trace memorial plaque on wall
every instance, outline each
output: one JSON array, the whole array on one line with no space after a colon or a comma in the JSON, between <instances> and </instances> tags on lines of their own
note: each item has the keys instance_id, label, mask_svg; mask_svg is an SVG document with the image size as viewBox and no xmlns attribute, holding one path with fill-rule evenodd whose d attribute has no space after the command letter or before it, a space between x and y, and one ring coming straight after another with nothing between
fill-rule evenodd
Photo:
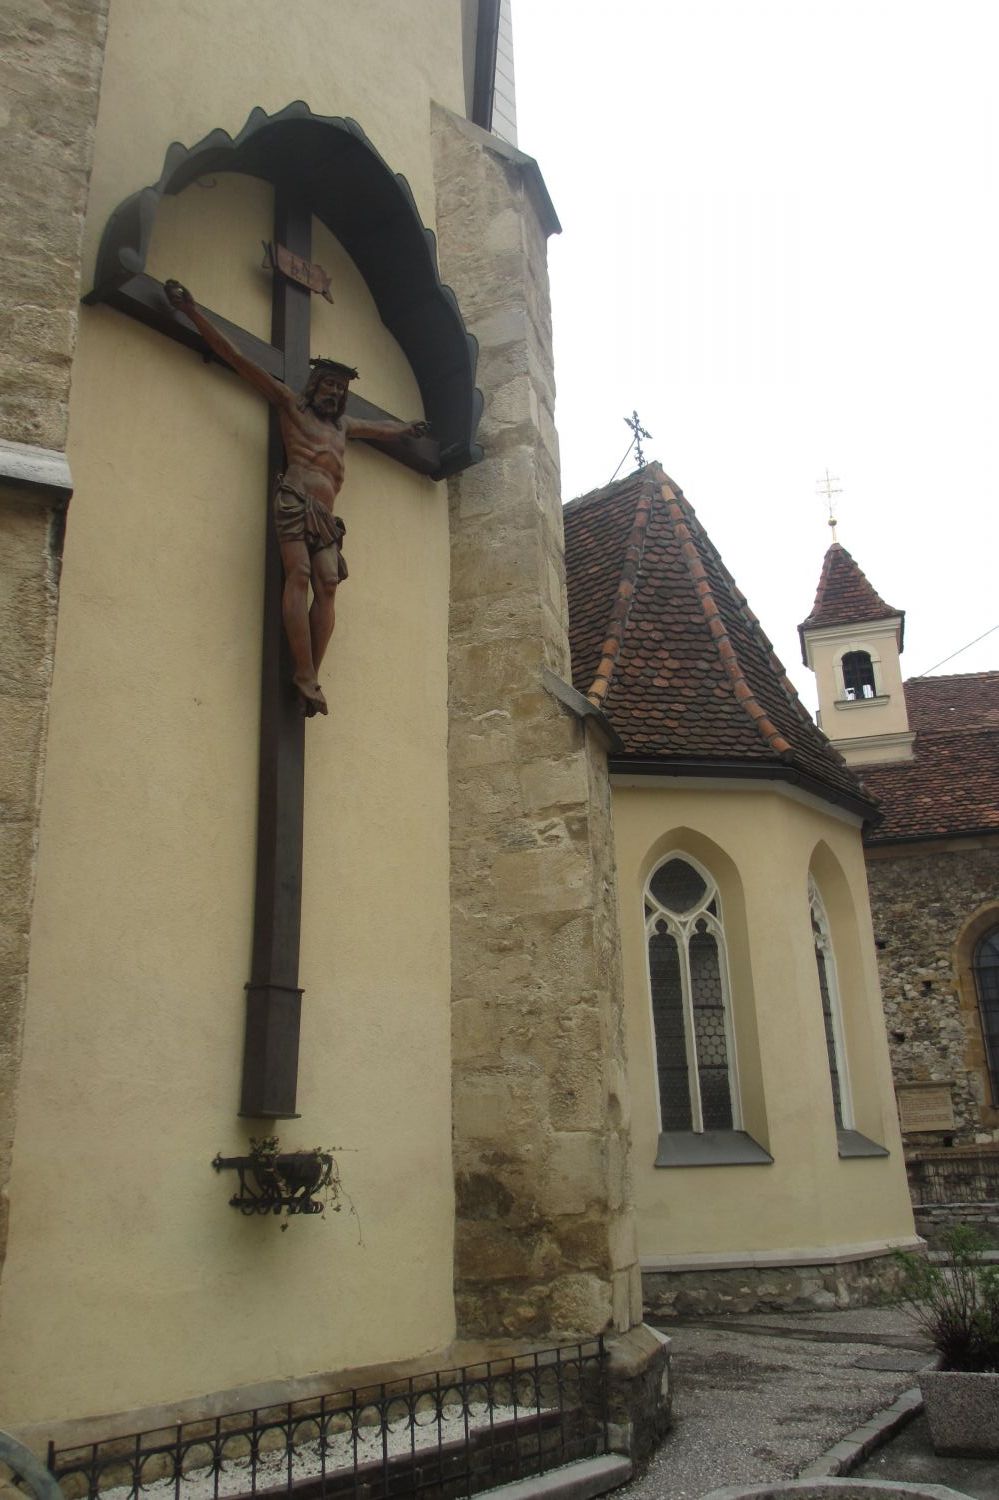
<instances>
[{"instance_id":1,"label":"memorial plaque on wall","mask_svg":"<svg viewBox=\"0 0 999 1500\"><path fill-rule=\"evenodd\" d=\"M898 1085L896 1091L902 1132L948 1131L956 1128L950 1084L934 1082Z\"/></svg>"}]
</instances>

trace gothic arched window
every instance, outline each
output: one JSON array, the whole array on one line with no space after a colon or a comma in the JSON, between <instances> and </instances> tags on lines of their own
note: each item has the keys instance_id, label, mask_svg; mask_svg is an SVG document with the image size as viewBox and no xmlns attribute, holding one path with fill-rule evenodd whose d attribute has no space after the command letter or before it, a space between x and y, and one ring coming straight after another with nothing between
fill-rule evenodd
<instances>
[{"instance_id":1,"label":"gothic arched window","mask_svg":"<svg viewBox=\"0 0 999 1500\"><path fill-rule=\"evenodd\" d=\"M727 965L719 895L713 877L687 857L673 854L654 870L645 888L645 912L661 1125L662 1131L741 1130L729 1001Z\"/></svg>"},{"instance_id":2,"label":"gothic arched window","mask_svg":"<svg viewBox=\"0 0 999 1500\"><path fill-rule=\"evenodd\" d=\"M999 1105L999 926L986 934L978 944L974 954L973 969L978 997L982 1028L994 1104Z\"/></svg>"},{"instance_id":3,"label":"gothic arched window","mask_svg":"<svg viewBox=\"0 0 999 1500\"><path fill-rule=\"evenodd\" d=\"M843 1022L837 974L828 918L819 890L810 876L808 888L812 932L818 975L835 1120L838 1131L851 1130L854 1124L845 1046Z\"/></svg>"},{"instance_id":4,"label":"gothic arched window","mask_svg":"<svg viewBox=\"0 0 999 1500\"><path fill-rule=\"evenodd\" d=\"M845 653L841 661L845 698L852 700L875 697L876 693L874 667L871 656L866 652L857 650Z\"/></svg>"}]
</instances>

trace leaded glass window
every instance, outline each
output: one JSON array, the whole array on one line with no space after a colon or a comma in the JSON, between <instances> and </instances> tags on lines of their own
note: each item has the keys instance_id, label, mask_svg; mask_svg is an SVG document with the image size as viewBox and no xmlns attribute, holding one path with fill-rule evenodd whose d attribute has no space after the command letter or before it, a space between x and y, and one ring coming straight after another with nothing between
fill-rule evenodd
<instances>
[{"instance_id":1,"label":"leaded glass window","mask_svg":"<svg viewBox=\"0 0 999 1500\"><path fill-rule=\"evenodd\" d=\"M711 875L683 855L671 855L653 871L645 891L646 928L661 1125L663 1132L741 1129L735 1073L735 1053L729 1008L727 970L719 893Z\"/></svg>"},{"instance_id":2,"label":"leaded glass window","mask_svg":"<svg viewBox=\"0 0 999 1500\"><path fill-rule=\"evenodd\" d=\"M999 1105L999 926L985 935L976 949L973 966L979 1001L983 1035L994 1103Z\"/></svg>"},{"instance_id":3,"label":"leaded glass window","mask_svg":"<svg viewBox=\"0 0 999 1500\"><path fill-rule=\"evenodd\" d=\"M823 1018L826 1049L836 1127L841 1130L854 1128L846 1059L838 981L828 919L822 898L814 881L809 878L809 899L812 932Z\"/></svg>"}]
</instances>

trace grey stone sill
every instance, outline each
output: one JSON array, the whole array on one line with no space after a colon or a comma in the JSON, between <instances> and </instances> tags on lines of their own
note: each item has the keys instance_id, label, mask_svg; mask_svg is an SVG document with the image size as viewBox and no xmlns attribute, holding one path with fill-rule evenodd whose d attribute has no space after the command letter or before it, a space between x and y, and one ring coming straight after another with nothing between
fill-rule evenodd
<instances>
[{"instance_id":1,"label":"grey stone sill","mask_svg":"<svg viewBox=\"0 0 999 1500\"><path fill-rule=\"evenodd\" d=\"M834 701L834 706L837 710L846 709L854 709L866 706L880 706L889 702L890 695L884 694L877 694L873 696L850 699L838 699Z\"/></svg>"},{"instance_id":2,"label":"grey stone sill","mask_svg":"<svg viewBox=\"0 0 999 1500\"><path fill-rule=\"evenodd\" d=\"M840 1158L885 1158L890 1154L887 1149L855 1130L849 1129L837 1129L838 1154Z\"/></svg>"},{"instance_id":3,"label":"grey stone sill","mask_svg":"<svg viewBox=\"0 0 999 1500\"><path fill-rule=\"evenodd\" d=\"M744 1131L724 1130L714 1130L705 1132L665 1131L660 1134L658 1151L654 1166L659 1167L701 1167L725 1165L773 1164L773 1157Z\"/></svg>"},{"instance_id":4,"label":"grey stone sill","mask_svg":"<svg viewBox=\"0 0 999 1500\"><path fill-rule=\"evenodd\" d=\"M33 495L46 502L66 503L72 494L73 484L66 455L62 452L0 438L0 486L8 485L23 494Z\"/></svg>"}]
</instances>

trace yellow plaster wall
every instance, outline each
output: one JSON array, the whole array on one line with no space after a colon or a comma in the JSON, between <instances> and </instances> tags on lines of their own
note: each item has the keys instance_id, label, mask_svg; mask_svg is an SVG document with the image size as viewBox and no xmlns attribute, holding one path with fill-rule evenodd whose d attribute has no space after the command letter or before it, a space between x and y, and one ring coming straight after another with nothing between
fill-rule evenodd
<instances>
[{"instance_id":1,"label":"yellow plaster wall","mask_svg":"<svg viewBox=\"0 0 999 1500\"><path fill-rule=\"evenodd\" d=\"M722 1256L796 1248L809 1250L909 1237L913 1232L882 1015L859 829L820 809L770 791L676 785L659 788L615 787L613 796L626 1000L627 1039L632 1096L633 1175L642 1258L711 1254ZM645 951L642 892L650 871L671 850L688 851L718 879L727 940L745 1127L774 1156L774 1165L655 1169L658 1130L652 1024ZM857 1128L889 1149L889 1159L841 1160L838 1156L819 990L809 922L807 879L813 865L829 911L838 964Z\"/></svg>"},{"instance_id":2,"label":"yellow plaster wall","mask_svg":"<svg viewBox=\"0 0 999 1500\"><path fill-rule=\"evenodd\" d=\"M445 490L360 445L351 447L341 504L351 576L338 594L336 634L322 674L333 717L307 726L299 1121L278 1124L284 1146L335 1146L355 1212L290 1223L242 1217L226 1205L237 1181L210 1170L214 1153L237 1154L268 1127L236 1119L253 900L267 410L235 376L104 307L82 315L70 413L70 458L75 480L62 585L7 1263L0 1403L8 1427L124 1410L255 1382L422 1354L453 1335L446 716L448 529ZM158 173L166 145L221 124L237 130L255 102L275 107L302 95L318 109L357 117L430 215L429 95L461 104L457 5L305 2L292 10L219 0L169 9L139 0L114 0L88 234L93 247L109 208ZM224 175L164 204L148 269L189 280L198 300L262 335L268 332L269 287L258 248L272 234L269 187ZM357 362L360 394L406 416L422 415L415 380L350 261L323 230L313 252L334 276L335 308L314 299L314 350Z\"/></svg>"},{"instance_id":3,"label":"yellow plaster wall","mask_svg":"<svg viewBox=\"0 0 999 1500\"><path fill-rule=\"evenodd\" d=\"M158 179L167 147L176 139L188 147L219 126L235 136L255 105L271 114L300 98L316 113L356 119L393 170L406 176L424 222L433 228L434 196L429 129L430 100L464 114L460 0L363 0L296 0L294 6L275 5L272 0L185 0L181 6L164 6L160 0L110 0L108 37L84 255L84 276L90 269L106 218L125 196ZM260 244L248 244L246 253L256 257Z\"/></svg>"}]
</instances>

